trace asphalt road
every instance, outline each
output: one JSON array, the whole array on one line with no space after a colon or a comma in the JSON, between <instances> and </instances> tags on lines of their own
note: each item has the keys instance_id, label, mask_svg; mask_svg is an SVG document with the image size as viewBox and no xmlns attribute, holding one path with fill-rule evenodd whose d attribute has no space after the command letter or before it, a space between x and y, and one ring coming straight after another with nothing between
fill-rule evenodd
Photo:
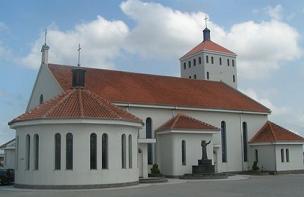
<instances>
[{"instance_id":1,"label":"asphalt road","mask_svg":"<svg viewBox=\"0 0 304 197\"><path fill-rule=\"evenodd\" d=\"M99 197L103 196L110 197L142 197L140 196L149 197L189 197L195 196L222 197L244 197L242 196L251 197L304 197L304 175L297 174L299 175L287 175L265 176L252 176L248 177L244 176L237 176L224 181L225 180L209 180L189 181L170 179L168 183L156 184L142 184L137 186L121 188L98 189L84 190L35 190L17 189L11 186L0 186L0 197L78 197Z\"/></svg>"}]
</instances>

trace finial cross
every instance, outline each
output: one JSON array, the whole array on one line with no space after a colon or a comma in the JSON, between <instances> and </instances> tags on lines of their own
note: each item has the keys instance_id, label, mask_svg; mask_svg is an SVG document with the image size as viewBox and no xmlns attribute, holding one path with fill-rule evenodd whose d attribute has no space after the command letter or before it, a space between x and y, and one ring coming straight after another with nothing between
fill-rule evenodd
<instances>
[{"instance_id":1,"label":"finial cross","mask_svg":"<svg viewBox=\"0 0 304 197\"><path fill-rule=\"evenodd\" d=\"M78 50L78 68L80 65L80 54L81 48L79 43L78 47L77 52Z\"/></svg>"},{"instance_id":2,"label":"finial cross","mask_svg":"<svg viewBox=\"0 0 304 197\"><path fill-rule=\"evenodd\" d=\"M207 28L208 17L206 15L204 19L205 21L205 27Z\"/></svg>"}]
</instances>

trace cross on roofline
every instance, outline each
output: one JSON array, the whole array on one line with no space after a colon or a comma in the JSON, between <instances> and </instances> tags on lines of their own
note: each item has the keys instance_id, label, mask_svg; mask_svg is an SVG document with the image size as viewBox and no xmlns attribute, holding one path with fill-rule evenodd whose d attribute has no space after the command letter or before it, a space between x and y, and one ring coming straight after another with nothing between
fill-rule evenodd
<instances>
[{"instance_id":1,"label":"cross on roofline","mask_svg":"<svg viewBox=\"0 0 304 197\"><path fill-rule=\"evenodd\" d=\"M206 15L204 19L205 21L205 28L207 28L207 24L208 18Z\"/></svg>"},{"instance_id":2,"label":"cross on roofline","mask_svg":"<svg viewBox=\"0 0 304 197\"><path fill-rule=\"evenodd\" d=\"M78 64L77 64L79 68L80 64L80 54L81 48L79 43L78 47L77 52L78 50Z\"/></svg>"}]
</instances>

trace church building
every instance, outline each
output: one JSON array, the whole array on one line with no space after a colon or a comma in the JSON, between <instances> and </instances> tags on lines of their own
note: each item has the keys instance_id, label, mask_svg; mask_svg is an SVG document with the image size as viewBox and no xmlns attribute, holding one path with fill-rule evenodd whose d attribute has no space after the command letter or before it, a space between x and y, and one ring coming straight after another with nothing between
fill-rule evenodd
<instances>
[{"instance_id":1,"label":"church building","mask_svg":"<svg viewBox=\"0 0 304 197\"><path fill-rule=\"evenodd\" d=\"M203 41L180 58L181 77L174 77L83 67L48 63L48 47L46 43L42 46L42 62L25 113L9 122L10 127L16 130L16 187L37 188L89 188L138 184L140 178L147 178L153 164L158 164L161 174L170 177L177 177L191 173L192 166L196 165L202 154L201 144L203 140L210 143L207 147L207 157L212 160L216 172L239 172L251 170L255 161L261 170L277 172L303 170L303 146L304 138L268 120L271 110L237 90L237 54L211 41L210 30L206 27L203 32Z\"/></svg>"}]
</instances>

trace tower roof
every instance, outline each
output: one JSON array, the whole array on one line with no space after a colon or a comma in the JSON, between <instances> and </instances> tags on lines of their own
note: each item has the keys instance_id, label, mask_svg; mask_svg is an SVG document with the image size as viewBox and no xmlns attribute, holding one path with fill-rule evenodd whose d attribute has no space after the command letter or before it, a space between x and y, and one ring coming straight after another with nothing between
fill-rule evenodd
<instances>
[{"instance_id":1,"label":"tower roof","mask_svg":"<svg viewBox=\"0 0 304 197\"><path fill-rule=\"evenodd\" d=\"M142 121L138 118L131 114L113 105L108 101L97 95L88 90L80 88L74 88L64 92L64 93L38 106L32 110L25 113L11 121L8 125L18 122L34 120L53 119L83 119L106 120L113 120L133 122L141 123Z\"/></svg>"},{"instance_id":2,"label":"tower roof","mask_svg":"<svg viewBox=\"0 0 304 197\"><path fill-rule=\"evenodd\" d=\"M229 55L235 56L237 55L233 52L221 46L210 40L204 40L195 47L188 52L183 56L179 59L182 59L200 52L206 51L207 52L214 52L223 53Z\"/></svg>"},{"instance_id":3,"label":"tower roof","mask_svg":"<svg viewBox=\"0 0 304 197\"><path fill-rule=\"evenodd\" d=\"M215 131L219 131L220 129L216 127L201 121L189 116L182 114L178 114L169 120L159 127L156 131L158 132L166 130L202 130Z\"/></svg>"},{"instance_id":4,"label":"tower roof","mask_svg":"<svg viewBox=\"0 0 304 197\"><path fill-rule=\"evenodd\" d=\"M256 134L250 141L249 143L264 143L283 142L304 142L304 138L280 126L270 121L267 121L265 124Z\"/></svg>"}]
</instances>

